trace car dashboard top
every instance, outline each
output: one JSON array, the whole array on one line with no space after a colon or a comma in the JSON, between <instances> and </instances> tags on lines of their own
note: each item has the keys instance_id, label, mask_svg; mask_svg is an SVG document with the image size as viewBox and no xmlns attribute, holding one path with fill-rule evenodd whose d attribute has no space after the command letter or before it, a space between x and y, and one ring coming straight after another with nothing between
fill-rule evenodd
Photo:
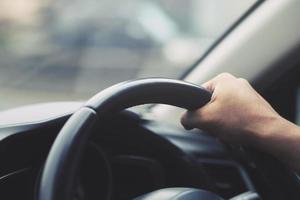
<instances>
[{"instance_id":1,"label":"car dashboard top","mask_svg":"<svg viewBox=\"0 0 300 200\"><path fill-rule=\"evenodd\" d=\"M142 194L161 188L172 187L192 187L210 189L225 198L229 198L237 194L251 190L260 192L268 199L273 198L269 192L282 185L272 183L272 174L265 164L258 159L270 159L263 156L254 158L242 148L230 146L203 132L198 130L192 132L153 120L147 120L130 111L125 111L106 121L93 129L93 135L85 152L80 172L76 186L73 199L131 199ZM39 104L0 112L0 198L12 200L17 199L35 199L37 185L42 167L52 143L69 116L82 105L78 102L56 102L58 103Z\"/></svg>"}]
</instances>

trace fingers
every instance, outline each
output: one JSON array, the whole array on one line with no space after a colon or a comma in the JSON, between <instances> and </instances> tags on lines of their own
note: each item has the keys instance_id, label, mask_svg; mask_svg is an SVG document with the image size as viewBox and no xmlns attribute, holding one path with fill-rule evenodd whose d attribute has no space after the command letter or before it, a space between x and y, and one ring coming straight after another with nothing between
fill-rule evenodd
<instances>
[{"instance_id":1,"label":"fingers","mask_svg":"<svg viewBox=\"0 0 300 200\"><path fill-rule=\"evenodd\" d=\"M236 77L229 73L222 73L212 79L208 81L203 84L202 83L202 87L203 87L211 92L214 92L215 88L218 84L223 82L226 81L238 79ZM243 81L247 81L244 79L243 79L239 78Z\"/></svg>"},{"instance_id":2,"label":"fingers","mask_svg":"<svg viewBox=\"0 0 300 200\"><path fill-rule=\"evenodd\" d=\"M211 81L208 81L203 84L202 83L202 87L206 89L211 92L213 92L215 87L215 82L213 80L209 80Z\"/></svg>"},{"instance_id":3,"label":"fingers","mask_svg":"<svg viewBox=\"0 0 300 200\"><path fill-rule=\"evenodd\" d=\"M207 121L208 116L211 112L209 111L213 109L210 104L212 104L216 96L215 92L216 86L217 88L219 84L222 85L227 82L230 81L238 79L234 76L228 73L223 73L219 75L203 84L202 87L203 87L209 91L212 92L212 101L201 108L195 111L189 111L185 112L181 118L181 123L185 129L190 130L194 128L199 128L204 126Z\"/></svg>"},{"instance_id":4,"label":"fingers","mask_svg":"<svg viewBox=\"0 0 300 200\"><path fill-rule=\"evenodd\" d=\"M204 111L204 107L208 106L207 105L207 104L197 110L193 111L188 111L183 114L181 118L181 123L186 130L190 130L199 126L201 121L202 121L202 116L204 115L200 114ZM202 87L203 87L212 93L214 92L215 86L215 82L213 79L203 84ZM210 103L209 101L208 105ZM214 94L213 95L214 97Z\"/></svg>"}]
</instances>

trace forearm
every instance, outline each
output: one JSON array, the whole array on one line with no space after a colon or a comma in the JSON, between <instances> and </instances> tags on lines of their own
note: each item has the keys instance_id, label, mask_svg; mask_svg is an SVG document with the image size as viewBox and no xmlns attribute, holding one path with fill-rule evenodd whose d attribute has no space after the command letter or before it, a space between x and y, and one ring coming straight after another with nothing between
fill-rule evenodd
<instances>
[{"instance_id":1,"label":"forearm","mask_svg":"<svg viewBox=\"0 0 300 200\"><path fill-rule=\"evenodd\" d=\"M298 172L300 172L300 128L296 125L280 117L272 119L269 123L262 123L263 127L256 133L256 138L255 145L262 150L266 151L270 153L286 163L292 168Z\"/></svg>"}]
</instances>

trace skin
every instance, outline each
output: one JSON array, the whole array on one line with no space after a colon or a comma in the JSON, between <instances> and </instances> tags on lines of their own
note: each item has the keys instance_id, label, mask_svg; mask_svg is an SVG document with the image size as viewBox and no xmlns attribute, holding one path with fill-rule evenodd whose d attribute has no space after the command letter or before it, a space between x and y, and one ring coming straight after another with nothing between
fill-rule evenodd
<instances>
[{"instance_id":1,"label":"skin","mask_svg":"<svg viewBox=\"0 0 300 200\"><path fill-rule=\"evenodd\" d=\"M187 129L199 128L208 132L226 142L253 146L267 152L272 154L288 164L295 171L300 172L300 128L282 117L274 110L270 104L251 87L247 80L239 78L227 73L222 73L211 80L203 84L203 87L212 92L212 98L210 102L201 108L195 111L188 111L184 113L181 119L182 125Z\"/></svg>"}]
</instances>

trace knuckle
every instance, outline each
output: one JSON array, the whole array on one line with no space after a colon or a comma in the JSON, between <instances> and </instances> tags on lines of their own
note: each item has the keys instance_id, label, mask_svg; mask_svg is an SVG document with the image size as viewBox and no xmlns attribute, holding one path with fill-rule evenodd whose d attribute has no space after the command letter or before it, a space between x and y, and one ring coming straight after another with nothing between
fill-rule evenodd
<instances>
[{"instance_id":1,"label":"knuckle","mask_svg":"<svg viewBox=\"0 0 300 200\"><path fill-rule=\"evenodd\" d=\"M227 72L224 72L220 74L216 77L219 79L231 79L235 78L233 75Z\"/></svg>"},{"instance_id":2,"label":"knuckle","mask_svg":"<svg viewBox=\"0 0 300 200\"><path fill-rule=\"evenodd\" d=\"M243 83L247 83L248 84L249 83L248 80L247 80L243 78L238 78L239 81Z\"/></svg>"}]
</instances>

